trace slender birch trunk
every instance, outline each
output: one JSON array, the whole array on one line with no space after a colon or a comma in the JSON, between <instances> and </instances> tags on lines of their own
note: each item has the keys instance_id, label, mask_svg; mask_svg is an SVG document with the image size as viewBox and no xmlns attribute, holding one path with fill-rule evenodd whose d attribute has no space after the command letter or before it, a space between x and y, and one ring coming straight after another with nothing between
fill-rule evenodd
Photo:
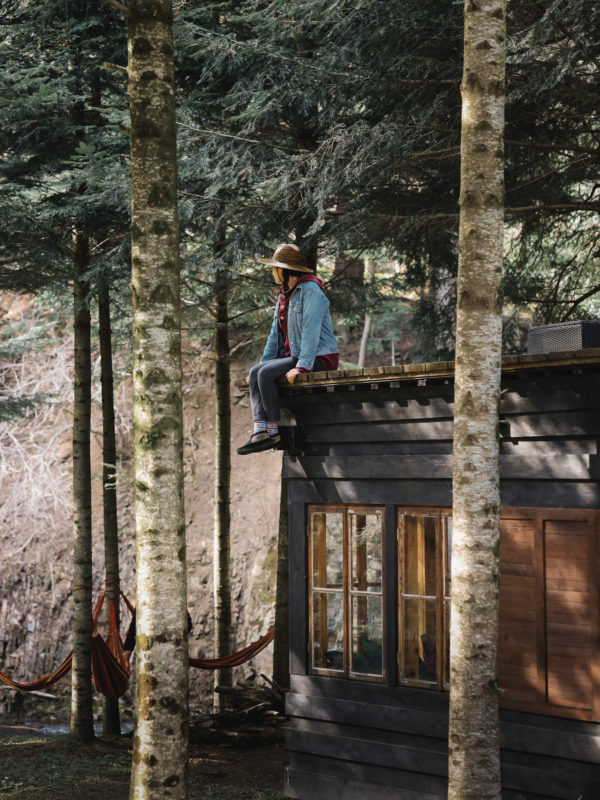
<instances>
[{"instance_id":1,"label":"slender birch trunk","mask_svg":"<svg viewBox=\"0 0 600 800\"><path fill-rule=\"evenodd\" d=\"M232 633L231 590L230 577L230 491L231 455L230 359L228 293L229 287L228 270L216 265L214 302L216 367L215 372L216 409L215 418L215 474L214 497L214 553L213 557L215 634L215 655L220 656L231 653ZM213 710L218 713L222 708L221 695L216 691L217 687L232 687L232 669L215 670L214 679ZM215 253L218 263L221 248L216 246Z\"/></svg>"},{"instance_id":2,"label":"slender birch trunk","mask_svg":"<svg viewBox=\"0 0 600 800\"><path fill-rule=\"evenodd\" d=\"M372 322L372 317L370 314L366 314L364 320L363 330L360 343L358 359L358 367L364 368L366 362L367 348L371 330Z\"/></svg>"},{"instance_id":3,"label":"slender birch trunk","mask_svg":"<svg viewBox=\"0 0 600 800\"><path fill-rule=\"evenodd\" d=\"M137 712L130 793L131 800L154 800L166 797L183 800L187 793L188 709L188 666L185 527L183 485L182 382L176 140L171 0L130 0L127 5L130 110L132 217L133 391L137 583L137 619L136 666L138 677L136 702Z\"/></svg>"},{"instance_id":4,"label":"slender birch trunk","mask_svg":"<svg viewBox=\"0 0 600 800\"><path fill-rule=\"evenodd\" d=\"M464 57L462 96L461 176L453 485L452 593L449 752L449 800L498 800L501 796L497 680L499 497L498 454L498 407L500 394L503 228L503 155L506 0L465 0Z\"/></svg>"},{"instance_id":5,"label":"slender birch trunk","mask_svg":"<svg viewBox=\"0 0 600 800\"><path fill-rule=\"evenodd\" d=\"M77 231L73 237L73 258L74 274L73 289L74 311L74 408L73 431L73 500L74 506L73 647L70 732L79 741L88 741L94 739L92 700L91 667L92 608L92 523L90 438L91 432L91 373L90 314L88 306L89 283L81 278L89 263L89 245L87 237Z\"/></svg>"},{"instance_id":6,"label":"slender birch trunk","mask_svg":"<svg viewBox=\"0 0 600 800\"><path fill-rule=\"evenodd\" d=\"M368 312L365 316L363 330L360 343L358 359L358 366L364 368L366 362L368 342L369 341L372 324L372 317ZM365 257L366 265L366 274L367 284L369 284L373 281L375 269L375 262L370 257Z\"/></svg>"},{"instance_id":7,"label":"slender birch trunk","mask_svg":"<svg viewBox=\"0 0 600 800\"><path fill-rule=\"evenodd\" d=\"M100 279L98 290L99 322L99 332L101 367L103 467L102 471L104 546L106 590L106 614L107 624L109 617L110 601L114 602L119 622L120 585L119 580L119 552L116 477L116 448L113 369L112 356L112 335L110 313L110 294L107 276L103 275ZM103 698L103 734L120 735L120 720L118 699Z\"/></svg>"},{"instance_id":8,"label":"slender birch trunk","mask_svg":"<svg viewBox=\"0 0 600 800\"><path fill-rule=\"evenodd\" d=\"M288 484L283 472L283 459L282 466L278 533L277 576L275 611L275 632L273 656L273 677L276 684L283 690L288 690L290 686L289 665L289 528L287 498Z\"/></svg>"}]
</instances>

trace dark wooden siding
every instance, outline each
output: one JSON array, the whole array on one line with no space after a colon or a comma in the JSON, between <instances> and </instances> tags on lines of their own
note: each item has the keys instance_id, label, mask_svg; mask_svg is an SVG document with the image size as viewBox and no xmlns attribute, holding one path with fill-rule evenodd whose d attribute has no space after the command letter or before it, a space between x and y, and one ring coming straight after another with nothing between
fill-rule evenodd
<instances>
[{"instance_id":1,"label":"dark wooden siding","mask_svg":"<svg viewBox=\"0 0 600 800\"><path fill-rule=\"evenodd\" d=\"M285 470L290 482L291 497L299 502L394 502L418 505L451 505L451 473L453 390L450 380L422 385L376 388L329 392L323 387L291 393L284 398L295 430L295 455L286 456ZM595 371L583 374L537 374L509 375L504 379L501 406L500 474L503 506L525 507L600 508L600 377Z\"/></svg>"},{"instance_id":2,"label":"dark wooden siding","mask_svg":"<svg viewBox=\"0 0 600 800\"><path fill-rule=\"evenodd\" d=\"M336 503L385 505L389 568L395 571L396 506L451 507L452 379L420 379L392 385L341 386L294 389L286 393L289 450L284 461L290 501L291 658L292 684L288 697L290 766L286 778L286 795L304 800L432 800L446 797L447 695L439 692L396 686L396 641L388 641L388 685L376 685L307 674L306 561L306 504ZM600 725L587 719L600 719L598 688L600 680L597 577L599 573L597 536L589 538L589 523L571 525L538 511L505 518L502 551L501 685L506 689L503 704L530 710L501 709L503 799L508 800L592 800L600 796ZM504 376L501 409L500 473L503 506L524 509L600 509L600 377L597 364L578 370L533 370ZM396 598L388 593L386 604L388 619L396 614ZM564 713L568 704L583 721L548 715ZM590 667L588 647L597 648ZM597 609L595 615L584 614L585 607Z\"/></svg>"},{"instance_id":3,"label":"dark wooden siding","mask_svg":"<svg viewBox=\"0 0 600 800\"><path fill-rule=\"evenodd\" d=\"M446 694L415 689L376 686L314 676L293 676L286 709L292 718L287 733L287 746L290 751L290 764L286 780L286 795L304 800L329 800L333 798L367 798L371 800L445 798L447 783L447 751L448 699ZM501 711L501 724L503 799L546 800L550 798L594 800L600 795L600 725L545 717L521 712Z\"/></svg>"}]
</instances>

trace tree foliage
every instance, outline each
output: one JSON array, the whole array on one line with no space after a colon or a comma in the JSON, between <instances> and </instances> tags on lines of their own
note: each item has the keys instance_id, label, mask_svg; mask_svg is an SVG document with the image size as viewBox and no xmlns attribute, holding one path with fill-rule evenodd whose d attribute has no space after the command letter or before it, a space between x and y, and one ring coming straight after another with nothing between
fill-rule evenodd
<instances>
[{"instance_id":1,"label":"tree foliage","mask_svg":"<svg viewBox=\"0 0 600 800\"><path fill-rule=\"evenodd\" d=\"M384 249L403 264L403 289L420 292L412 323L423 331L435 325L437 334L420 344L424 355L448 353L453 348L460 118L458 88L462 63L461 6L449 0L395 3L378 0L350 0L336 3L275 0L263 3L237 2L186 5L179 22L182 98L180 116L183 153L182 184L189 189L189 212L209 227L227 217L231 250L240 262L243 254L293 235L309 252L324 255L345 250ZM507 250L506 311L518 324L506 326L506 345L519 346L523 312L545 321L594 310L588 301L596 291L598 198L595 175L598 171L597 116L593 99L598 94L598 8L591 0L516 2L509 20L506 159L507 206L512 246Z\"/></svg>"},{"instance_id":2,"label":"tree foliage","mask_svg":"<svg viewBox=\"0 0 600 800\"><path fill-rule=\"evenodd\" d=\"M0 53L4 67L0 73L0 146L4 156L0 174L0 287L32 292L51 283L63 292L72 276L73 230L84 231L90 240L90 257L95 269L107 269L115 263L125 264L122 250L128 222L127 141L123 127L125 100L121 75L102 67L102 63L124 61L124 34L118 17L107 4L29 0L3 0L0 9L2 39Z\"/></svg>"}]
</instances>

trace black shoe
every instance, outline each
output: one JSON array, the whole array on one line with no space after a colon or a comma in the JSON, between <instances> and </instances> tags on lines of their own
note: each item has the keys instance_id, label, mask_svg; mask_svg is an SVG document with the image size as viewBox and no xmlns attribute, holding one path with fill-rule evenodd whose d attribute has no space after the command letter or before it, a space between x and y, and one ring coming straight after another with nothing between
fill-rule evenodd
<instances>
[{"instance_id":1,"label":"black shoe","mask_svg":"<svg viewBox=\"0 0 600 800\"><path fill-rule=\"evenodd\" d=\"M280 441L280 437L279 433L272 435L269 434L265 431L260 431L251 436L247 443L237 449L237 453L242 455L265 451L274 448Z\"/></svg>"}]
</instances>

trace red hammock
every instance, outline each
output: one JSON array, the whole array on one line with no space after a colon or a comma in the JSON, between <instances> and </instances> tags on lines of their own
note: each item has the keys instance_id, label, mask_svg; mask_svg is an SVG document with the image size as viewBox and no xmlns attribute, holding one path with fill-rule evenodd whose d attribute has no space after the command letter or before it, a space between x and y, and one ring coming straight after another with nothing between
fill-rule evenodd
<instances>
[{"instance_id":1,"label":"red hammock","mask_svg":"<svg viewBox=\"0 0 600 800\"><path fill-rule=\"evenodd\" d=\"M189 665L192 667L209 670L213 670L241 665L255 656L265 648L274 638L275 629L273 626L269 631L260 638L245 648L233 654L211 659L199 658L189 658Z\"/></svg>"},{"instance_id":2,"label":"red hammock","mask_svg":"<svg viewBox=\"0 0 600 800\"><path fill-rule=\"evenodd\" d=\"M104 592L99 599L93 614L92 652L91 657L93 683L96 690L112 700L123 695L127 688L129 677L129 666L123 654L123 643L117 625L115 601L110 601L108 633L105 639L95 630L106 594ZM265 635L236 653L211 659L201 658L189 658L190 667L212 670L238 666L250 660L265 648L274 638L275 630L273 626ZM72 665L72 651L56 670L30 683L23 683L15 681L0 671L0 680L12 688L27 692L46 689L56 683L68 673ZM132 614L135 610L125 595L120 593Z\"/></svg>"},{"instance_id":3,"label":"red hammock","mask_svg":"<svg viewBox=\"0 0 600 800\"><path fill-rule=\"evenodd\" d=\"M97 624L106 594L104 592L99 599L93 614L92 625L92 651L91 655L92 677L95 688L110 699L116 699L126 691L129 677L129 668L123 653L123 648L117 625L115 601L110 600L109 622L106 640L96 631ZM29 692L47 689L66 675L72 667L72 651L56 670L30 683L21 683L0 672L0 680L9 686L20 691ZM126 597L121 594L130 611L134 610Z\"/></svg>"}]
</instances>

